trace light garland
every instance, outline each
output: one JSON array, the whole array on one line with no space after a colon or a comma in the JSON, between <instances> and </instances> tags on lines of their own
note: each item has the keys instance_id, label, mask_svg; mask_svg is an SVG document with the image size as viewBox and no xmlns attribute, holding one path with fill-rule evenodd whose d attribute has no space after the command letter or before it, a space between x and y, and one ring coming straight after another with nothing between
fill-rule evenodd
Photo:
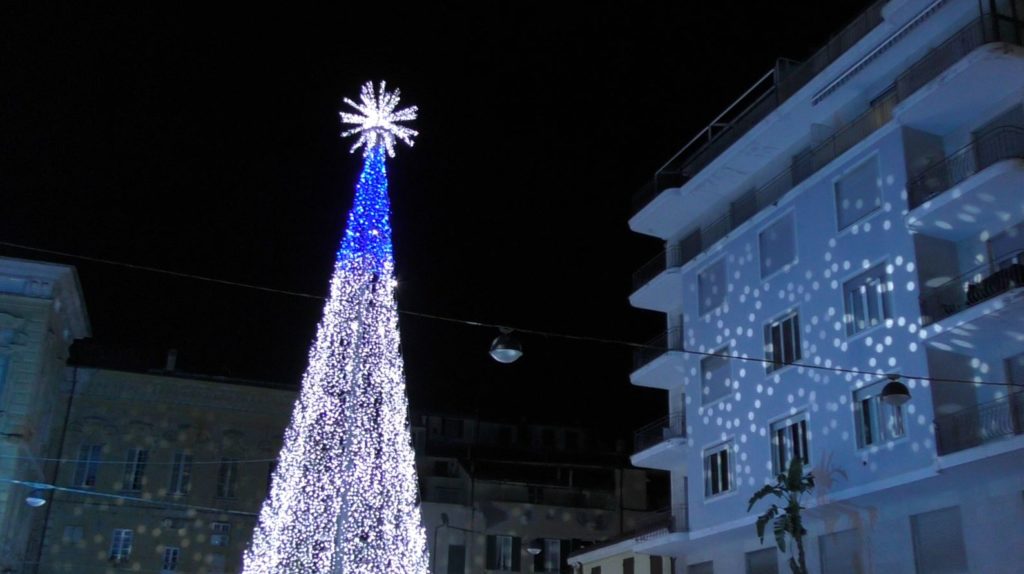
<instances>
[{"instance_id":1,"label":"light garland","mask_svg":"<svg viewBox=\"0 0 1024 574\"><path fill-rule=\"evenodd\" d=\"M361 127L345 133L360 135L354 150L364 144L364 165L356 187L356 195L338 253L328 297L284 442L268 499L264 502L252 542L244 557L245 574L370 574L393 573L424 574L429 571L426 538L419 509L415 460L408 424L408 408L399 338L385 153L392 155L395 136L411 145L414 132L393 122L415 119L415 107L391 114L398 101L398 92L387 93L382 82L380 95L374 99L371 83L362 87L363 108L347 102L366 114ZM354 123L355 115L342 114L343 121Z\"/></svg>"}]
</instances>

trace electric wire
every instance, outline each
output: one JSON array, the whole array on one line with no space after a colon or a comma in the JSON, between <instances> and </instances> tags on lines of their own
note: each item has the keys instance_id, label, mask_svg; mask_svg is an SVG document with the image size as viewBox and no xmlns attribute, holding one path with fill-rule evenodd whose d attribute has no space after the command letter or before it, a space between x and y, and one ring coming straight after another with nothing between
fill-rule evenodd
<instances>
[{"instance_id":1,"label":"electric wire","mask_svg":"<svg viewBox=\"0 0 1024 574\"><path fill-rule=\"evenodd\" d=\"M788 366L876 378L885 376L887 370L881 369L870 371L861 369L796 362L777 362L772 359L688 349L667 349L663 347L623 340L585 335L576 335L452 317L402 309L397 309L400 314L470 326L499 329L506 328L521 333L563 339L628 347L636 349L664 350L679 353L744 361L784 367ZM0 246L8 247L114 266L229 286L321 301L326 300L325 296L224 279L120 261L37 247L0 240ZM933 383L952 383L997 386L1021 386L1011 382L997 382L941 377L933 377L900 373L902 378Z\"/></svg>"}]
</instances>

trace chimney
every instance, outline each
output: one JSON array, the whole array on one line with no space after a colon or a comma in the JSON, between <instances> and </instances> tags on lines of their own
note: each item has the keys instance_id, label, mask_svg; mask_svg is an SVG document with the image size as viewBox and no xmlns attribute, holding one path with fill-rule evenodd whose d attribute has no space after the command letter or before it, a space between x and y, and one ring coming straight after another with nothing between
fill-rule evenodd
<instances>
[{"instance_id":1,"label":"chimney","mask_svg":"<svg viewBox=\"0 0 1024 574\"><path fill-rule=\"evenodd\" d=\"M169 372L175 371L178 352L177 349L171 349L167 351L165 370Z\"/></svg>"}]
</instances>

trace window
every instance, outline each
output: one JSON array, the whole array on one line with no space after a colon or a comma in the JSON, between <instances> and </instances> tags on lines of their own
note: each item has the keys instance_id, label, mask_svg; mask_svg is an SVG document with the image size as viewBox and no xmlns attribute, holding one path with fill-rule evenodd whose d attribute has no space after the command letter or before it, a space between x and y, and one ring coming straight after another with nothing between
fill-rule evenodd
<instances>
[{"instance_id":1,"label":"window","mask_svg":"<svg viewBox=\"0 0 1024 574\"><path fill-rule=\"evenodd\" d=\"M133 538L133 531L129 529L115 529L112 534L111 544L108 557L110 561L121 563L125 562L130 556L132 548Z\"/></svg>"},{"instance_id":2,"label":"window","mask_svg":"<svg viewBox=\"0 0 1024 574\"><path fill-rule=\"evenodd\" d=\"M730 359L722 355L728 355L730 349L726 347L718 350L713 355L705 356L701 361L701 405L707 405L728 395L731 391L731 366Z\"/></svg>"},{"instance_id":3,"label":"window","mask_svg":"<svg viewBox=\"0 0 1024 574\"><path fill-rule=\"evenodd\" d=\"M789 213L778 220L762 231L759 235L759 242L761 273L762 279L769 276L796 260L796 246L793 214Z\"/></svg>"},{"instance_id":4,"label":"window","mask_svg":"<svg viewBox=\"0 0 1024 574\"><path fill-rule=\"evenodd\" d=\"M622 569L623 574L635 574L635 560L633 557L623 558Z\"/></svg>"},{"instance_id":5,"label":"window","mask_svg":"<svg viewBox=\"0 0 1024 574\"><path fill-rule=\"evenodd\" d=\"M773 464L776 473L786 473L791 460L800 459L805 466L809 464L809 457L807 423L806 414L799 414L771 424L772 438Z\"/></svg>"},{"instance_id":6,"label":"window","mask_svg":"<svg viewBox=\"0 0 1024 574\"><path fill-rule=\"evenodd\" d=\"M821 535L818 539L821 564L821 572L826 572L830 574L859 574L868 570L861 555L861 545L859 531L854 529L839 532Z\"/></svg>"},{"instance_id":7,"label":"window","mask_svg":"<svg viewBox=\"0 0 1024 574\"><path fill-rule=\"evenodd\" d=\"M601 574L602 570L600 566L595 566L590 569L590 574Z\"/></svg>"},{"instance_id":8,"label":"window","mask_svg":"<svg viewBox=\"0 0 1024 574\"><path fill-rule=\"evenodd\" d=\"M661 556L650 556L650 574L663 574L663 560Z\"/></svg>"},{"instance_id":9,"label":"window","mask_svg":"<svg viewBox=\"0 0 1024 574\"><path fill-rule=\"evenodd\" d=\"M746 553L746 574L778 574L778 565L777 552L775 548L766 548L759 550Z\"/></svg>"},{"instance_id":10,"label":"window","mask_svg":"<svg viewBox=\"0 0 1024 574\"><path fill-rule=\"evenodd\" d=\"M800 330L798 313L794 312L765 326L764 331L765 350L767 361L766 365L767 371L771 372L793 363L801 358Z\"/></svg>"},{"instance_id":11,"label":"window","mask_svg":"<svg viewBox=\"0 0 1024 574\"><path fill-rule=\"evenodd\" d=\"M84 532L82 526L73 526L69 525L64 527L62 539L62 542L72 544L78 543L82 540Z\"/></svg>"},{"instance_id":12,"label":"window","mask_svg":"<svg viewBox=\"0 0 1024 574\"><path fill-rule=\"evenodd\" d=\"M189 490L193 458L191 454L179 452L174 454L169 490L169 494L187 494Z\"/></svg>"},{"instance_id":13,"label":"window","mask_svg":"<svg viewBox=\"0 0 1024 574\"><path fill-rule=\"evenodd\" d=\"M839 231L845 229L881 207L881 193L877 159L871 159L861 164L841 177L835 184L835 197Z\"/></svg>"},{"instance_id":14,"label":"window","mask_svg":"<svg viewBox=\"0 0 1024 574\"><path fill-rule=\"evenodd\" d=\"M692 564L687 566L687 574L714 574L713 563L712 561L707 561L702 563Z\"/></svg>"},{"instance_id":15,"label":"window","mask_svg":"<svg viewBox=\"0 0 1024 574\"><path fill-rule=\"evenodd\" d=\"M881 400L877 384L854 392L854 410L858 447L864 447L883 443L904 436L905 432L901 407L889 404Z\"/></svg>"},{"instance_id":16,"label":"window","mask_svg":"<svg viewBox=\"0 0 1024 574\"><path fill-rule=\"evenodd\" d=\"M845 318L847 335L852 335L882 323L891 316L889 297L890 288L884 264L880 264L846 282L844 286L844 294Z\"/></svg>"},{"instance_id":17,"label":"window","mask_svg":"<svg viewBox=\"0 0 1024 574\"><path fill-rule=\"evenodd\" d=\"M520 569L520 538L506 535L487 535L487 569L491 570L508 571L513 571L518 572Z\"/></svg>"},{"instance_id":18,"label":"window","mask_svg":"<svg viewBox=\"0 0 1024 574\"><path fill-rule=\"evenodd\" d=\"M911 516L912 537L916 570L918 574L932 573L947 574L968 572L959 507L951 507Z\"/></svg>"},{"instance_id":19,"label":"window","mask_svg":"<svg viewBox=\"0 0 1024 574\"><path fill-rule=\"evenodd\" d=\"M148 449L133 448L128 451L123 479L123 489L130 491L141 491L143 484L146 465L148 461Z\"/></svg>"},{"instance_id":20,"label":"window","mask_svg":"<svg viewBox=\"0 0 1024 574\"><path fill-rule=\"evenodd\" d=\"M543 544L543 550L541 555L543 562L540 572L553 573L557 573L561 571L562 558L561 555L561 540L557 539L544 539Z\"/></svg>"},{"instance_id":21,"label":"window","mask_svg":"<svg viewBox=\"0 0 1024 574\"><path fill-rule=\"evenodd\" d=\"M726 279L725 260L722 259L706 268L698 274L699 306L700 315L703 315L720 306L724 301L726 290Z\"/></svg>"},{"instance_id":22,"label":"window","mask_svg":"<svg viewBox=\"0 0 1024 574\"><path fill-rule=\"evenodd\" d=\"M236 459L222 458L218 474L217 497L222 498L230 499L235 497L236 484L237 480L238 463Z\"/></svg>"},{"instance_id":23,"label":"window","mask_svg":"<svg viewBox=\"0 0 1024 574\"><path fill-rule=\"evenodd\" d=\"M705 497L711 497L731 491L732 483L730 476L730 455L731 441L706 450L704 457Z\"/></svg>"},{"instance_id":24,"label":"window","mask_svg":"<svg viewBox=\"0 0 1024 574\"><path fill-rule=\"evenodd\" d=\"M176 547L165 547L163 554L161 572L163 574L177 572L177 568L180 555L180 548Z\"/></svg>"},{"instance_id":25,"label":"window","mask_svg":"<svg viewBox=\"0 0 1024 574\"><path fill-rule=\"evenodd\" d=\"M217 546L221 547L229 545L230 537L231 524L226 522L211 522L211 531L210 542L212 546Z\"/></svg>"},{"instance_id":26,"label":"window","mask_svg":"<svg viewBox=\"0 0 1024 574\"><path fill-rule=\"evenodd\" d=\"M448 546L447 574L465 574L466 550L465 545L453 545Z\"/></svg>"},{"instance_id":27,"label":"window","mask_svg":"<svg viewBox=\"0 0 1024 574\"><path fill-rule=\"evenodd\" d=\"M102 445L93 444L91 445L81 445L78 454L74 478L74 486L81 487L91 487L95 486L97 473L101 458L102 450Z\"/></svg>"}]
</instances>

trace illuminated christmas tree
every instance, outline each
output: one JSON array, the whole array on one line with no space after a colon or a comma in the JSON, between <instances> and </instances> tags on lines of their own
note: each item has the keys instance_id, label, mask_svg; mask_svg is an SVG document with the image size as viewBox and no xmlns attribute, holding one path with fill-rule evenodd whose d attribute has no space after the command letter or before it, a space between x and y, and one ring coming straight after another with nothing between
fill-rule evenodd
<instances>
[{"instance_id":1,"label":"illuminated christmas tree","mask_svg":"<svg viewBox=\"0 0 1024 574\"><path fill-rule=\"evenodd\" d=\"M377 94L370 82L362 87L360 103L344 100L360 114L341 113L342 122L356 126L341 135L359 135L352 151L363 148L364 164L335 264L330 291L273 478L270 495L263 505L251 544L244 557L245 574L339 574L428 573L428 557L419 506L414 455L409 428L403 365L400 352L385 154L393 158L396 138L411 146L418 132L396 123L416 118L416 107L396 110L400 91L387 92L383 81Z\"/></svg>"}]
</instances>

